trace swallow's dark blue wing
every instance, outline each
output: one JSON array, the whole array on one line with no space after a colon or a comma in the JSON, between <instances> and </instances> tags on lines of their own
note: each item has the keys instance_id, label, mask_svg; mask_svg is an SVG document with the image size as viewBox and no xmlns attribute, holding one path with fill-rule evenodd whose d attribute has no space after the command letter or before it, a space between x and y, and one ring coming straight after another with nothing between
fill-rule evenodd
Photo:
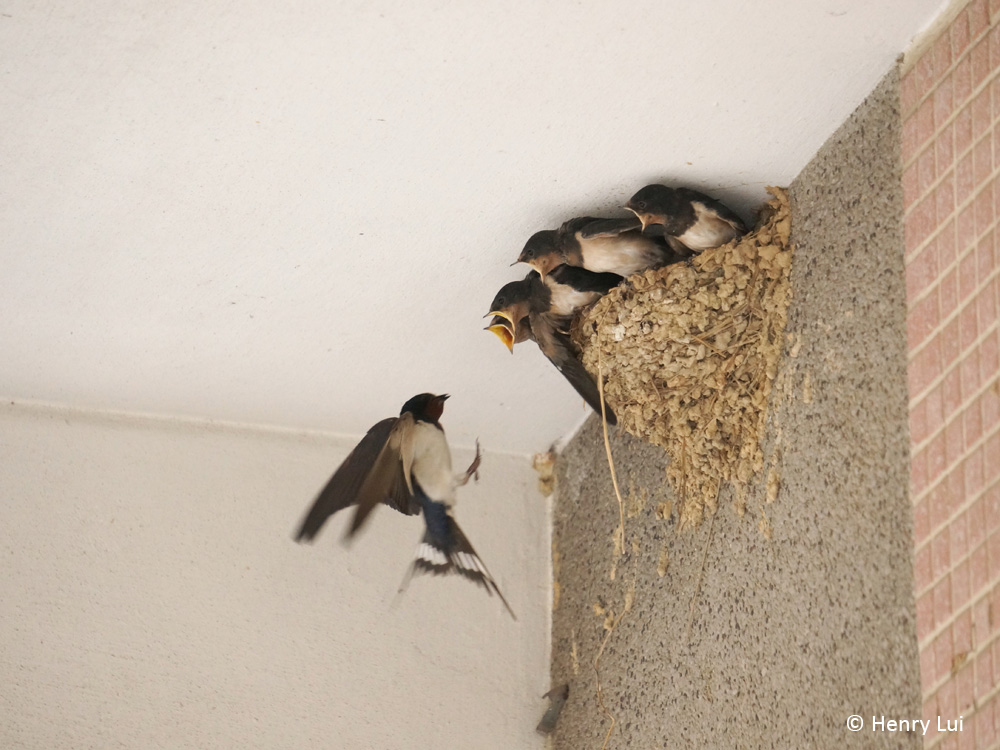
<instances>
[{"instance_id":1,"label":"swallow's dark blue wing","mask_svg":"<svg viewBox=\"0 0 1000 750\"><path fill-rule=\"evenodd\" d=\"M532 315L531 322L535 340L542 352L574 388L577 392L597 414L601 415L601 402L600 393L596 380L585 368L578 357L569 335L562 332L543 315ZM609 425L617 424L617 419L610 406L605 401L605 417Z\"/></svg>"},{"instance_id":2,"label":"swallow's dark blue wing","mask_svg":"<svg viewBox=\"0 0 1000 750\"><path fill-rule=\"evenodd\" d=\"M358 531L374 508L382 502L407 515L413 515L420 512L420 504L414 499L406 473L411 470L413 458L413 439L415 422L412 413L404 413L395 421L381 449L372 462L371 467L356 494L356 510L346 535L350 538Z\"/></svg>"},{"instance_id":3,"label":"swallow's dark blue wing","mask_svg":"<svg viewBox=\"0 0 1000 750\"><path fill-rule=\"evenodd\" d=\"M604 295L623 281L623 277L613 273L595 273L584 268L565 264L557 267L548 274L557 283L570 285L574 290L581 292L594 292Z\"/></svg>"},{"instance_id":4,"label":"swallow's dark blue wing","mask_svg":"<svg viewBox=\"0 0 1000 750\"><path fill-rule=\"evenodd\" d=\"M600 237L614 237L626 232L641 230L641 222L636 215L618 218L605 218L582 217L570 221L564 225L569 231L578 232L583 239L590 239Z\"/></svg>"},{"instance_id":5,"label":"swallow's dark blue wing","mask_svg":"<svg viewBox=\"0 0 1000 750\"><path fill-rule=\"evenodd\" d=\"M338 468L316 498L295 536L296 541L311 541L331 515L358 502L358 494L386 443L399 418L393 417L382 420L374 425ZM381 501L400 512L410 516L420 512L419 505L414 502L411 494L406 490L404 481L401 491L387 494Z\"/></svg>"}]
</instances>

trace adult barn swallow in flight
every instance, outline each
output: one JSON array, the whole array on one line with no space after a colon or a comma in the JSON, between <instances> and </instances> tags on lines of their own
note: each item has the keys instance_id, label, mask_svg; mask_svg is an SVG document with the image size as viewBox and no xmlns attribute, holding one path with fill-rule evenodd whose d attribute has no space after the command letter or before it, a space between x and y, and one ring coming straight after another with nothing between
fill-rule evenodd
<instances>
[{"instance_id":1,"label":"adult barn swallow in flight","mask_svg":"<svg viewBox=\"0 0 1000 750\"><path fill-rule=\"evenodd\" d=\"M295 537L297 541L312 541L330 515L352 505L358 506L346 535L353 538L378 503L384 503L407 515L423 513L426 529L420 544L411 571L439 574L456 572L483 586L489 594L496 593L512 616L514 614L495 581L454 519L452 512L456 499L455 488L465 485L476 472L480 461L478 446L476 458L464 475L453 475L450 451L440 420L447 396L424 393L413 397L403 405L399 417L385 419L374 425L338 468L315 500Z\"/></svg>"},{"instance_id":2,"label":"adult barn swallow in flight","mask_svg":"<svg viewBox=\"0 0 1000 750\"><path fill-rule=\"evenodd\" d=\"M700 192L686 188L671 188L658 184L652 184L641 189L629 200L625 207L636 214L645 233L651 228L662 231L664 237L675 251L688 254L718 247L747 232L747 228L742 219L722 203Z\"/></svg>"},{"instance_id":3,"label":"adult barn swallow in flight","mask_svg":"<svg viewBox=\"0 0 1000 750\"><path fill-rule=\"evenodd\" d=\"M597 273L612 273L625 277L649 268L656 268L679 260L662 238L643 236L641 222L635 217L615 219L601 219L590 217L579 217L567 221L558 230L544 230L537 232L528 239L517 261L530 264L545 279L552 270L561 264L582 268Z\"/></svg>"},{"instance_id":4,"label":"adult barn swallow in flight","mask_svg":"<svg viewBox=\"0 0 1000 750\"><path fill-rule=\"evenodd\" d=\"M536 271L531 271L524 279L506 284L496 295L486 316L494 316L488 329L495 333L512 352L515 343L530 339L535 341L541 351L569 382L578 393L597 413L601 414L601 399L596 381L584 367L566 329L575 309L564 315L556 311L552 300L557 298L549 283L543 282ZM616 424L617 420L611 408L605 402L605 413L608 424ZM595 291L592 301L602 294ZM598 283L610 283L606 279Z\"/></svg>"}]
</instances>

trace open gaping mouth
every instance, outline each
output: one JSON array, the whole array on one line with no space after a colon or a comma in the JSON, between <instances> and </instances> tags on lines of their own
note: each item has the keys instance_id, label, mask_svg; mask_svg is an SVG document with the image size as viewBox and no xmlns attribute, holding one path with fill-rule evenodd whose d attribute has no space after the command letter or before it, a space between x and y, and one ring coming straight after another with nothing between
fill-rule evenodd
<instances>
[{"instance_id":1,"label":"open gaping mouth","mask_svg":"<svg viewBox=\"0 0 1000 750\"><path fill-rule=\"evenodd\" d=\"M508 349L512 354L515 338L515 325L509 314L503 311L490 311L487 316L493 315L490 325L484 329L494 333Z\"/></svg>"}]
</instances>

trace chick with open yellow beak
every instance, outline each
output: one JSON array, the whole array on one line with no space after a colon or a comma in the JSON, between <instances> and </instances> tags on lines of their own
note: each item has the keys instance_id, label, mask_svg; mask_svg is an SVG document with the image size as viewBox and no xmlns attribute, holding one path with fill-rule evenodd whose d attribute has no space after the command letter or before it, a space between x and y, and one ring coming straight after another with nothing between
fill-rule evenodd
<instances>
[{"instance_id":1,"label":"chick with open yellow beak","mask_svg":"<svg viewBox=\"0 0 1000 750\"><path fill-rule=\"evenodd\" d=\"M530 310L530 297L528 290L530 283L526 280L509 282L498 292L490 306L490 311L485 317L493 316L490 325L485 329L494 333L512 353L514 345L531 338L531 329L528 317Z\"/></svg>"},{"instance_id":2,"label":"chick with open yellow beak","mask_svg":"<svg viewBox=\"0 0 1000 750\"><path fill-rule=\"evenodd\" d=\"M567 330L575 309L568 307L563 315L554 306L553 287L542 281L537 271L532 271L524 279L506 284L497 294L487 315L493 317L488 328L512 351L514 344L530 339L534 341L542 352L592 408L600 414L602 410L599 390L595 380L583 366ZM616 417L605 403L605 409L608 424L616 424Z\"/></svg>"},{"instance_id":3,"label":"chick with open yellow beak","mask_svg":"<svg viewBox=\"0 0 1000 750\"><path fill-rule=\"evenodd\" d=\"M498 311L492 311L483 317L493 316L490 325L483 330L488 330L495 334L508 349L512 354L516 336L516 326L509 319L505 313L502 314Z\"/></svg>"}]
</instances>

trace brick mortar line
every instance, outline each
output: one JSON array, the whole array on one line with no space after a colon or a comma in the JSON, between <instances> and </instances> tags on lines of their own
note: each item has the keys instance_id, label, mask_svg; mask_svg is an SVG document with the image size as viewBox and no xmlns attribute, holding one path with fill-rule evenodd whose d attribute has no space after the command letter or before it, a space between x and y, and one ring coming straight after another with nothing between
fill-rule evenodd
<instances>
[{"instance_id":1,"label":"brick mortar line","mask_svg":"<svg viewBox=\"0 0 1000 750\"><path fill-rule=\"evenodd\" d=\"M973 401L977 399L996 385L997 377L987 381L977 389L974 393L963 399L959 409L954 412L944 420L941 427L933 432L919 444L911 444L911 458L924 449L939 435L945 431L960 415L964 415Z\"/></svg>"},{"instance_id":2,"label":"brick mortar line","mask_svg":"<svg viewBox=\"0 0 1000 750\"><path fill-rule=\"evenodd\" d=\"M929 537L914 548L915 552L923 548L932 536L934 531L938 530L949 524L955 517L969 508L982 494L991 489L1000 479L999 477L984 485L982 492L963 502L943 524L933 528ZM927 498L932 491L947 477L948 473L947 469L956 464L952 464L943 471L940 476L936 479L919 495L911 500L911 505L914 507ZM966 457L980 447L1000 429L1000 424L984 435L962 456Z\"/></svg>"},{"instance_id":3,"label":"brick mortar line","mask_svg":"<svg viewBox=\"0 0 1000 750\"><path fill-rule=\"evenodd\" d=\"M935 727L935 732L933 739L924 742L922 746L923 750L932 750L939 747L951 737L955 733L945 731L937 732ZM974 745L978 750L996 750L1000 749L1000 738L996 742L988 746ZM983 701L983 705L989 704L987 703L995 697L995 690L991 690ZM972 731L972 727L963 722L963 727L962 734ZM974 711L965 718L970 718L978 712L978 707L974 707Z\"/></svg>"},{"instance_id":4,"label":"brick mortar line","mask_svg":"<svg viewBox=\"0 0 1000 750\"><path fill-rule=\"evenodd\" d=\"M976 45L990 34L1000 17L996 19L991 19L985 30L981 32L979 36L970 40L966 48L942 73L929 90L925 92L910 110L905 112L900 108L900 122L903 123L916 114L924 103L933 98L935 92L943 81L947 79L957 68L964 59L971 58L972 51ZM977 87L970 92L969 97L966 101L973 99L981 89ZM952 113L944 124L945 126L957 115L957 111ZM993 71L984 81L988 82L991 77L997 73ZM917 153L917 157L926 145L925 143ZM946 32L950 34L951 29L950 25ZM904 162L904 169L909 162ZM930 141L934 140L933 136Z\"/></svg>"},{"instance_id":5,"label":"brick mortar line","mask_svg":"<svg viewBox=\"0 0 1000 750\"><path fill-rule=\"evenodd\" d=\"M963 716L963 726L962 733L972 731L972 727L966 722L979 713L981 708L987 706L997 695L1000 690L1000 685L993 688L983 696L982 700L977 703L974 698L971 713ZM955 733L946 731L937 732L935 724L935 733L932 740L923 745L924 750L932 750L948 740ZM987 747L976 745L979 750L997 750L1000 746L1000 738L997 742ZM959 717L952 717L953 721ZM947 721L948 717L944 717Z\"/></svg>"},{"instance_id":6,"label":"brick mortar line","mask_svg":"<svg viewBox=\"0 0 1000 750\"><path fill-rule=\"evenodd\" d=\"M921 391L915 396L911 396L908 405L910 411L938 385L954 370L965 360L957 359L943 370L941 374L937 376ZM962 352L970 352L979 347L988 336L995 332L1000 323L1000 319L998 319L978 335L972 344ZM907 363L908 367L912 362L912 358L908 358ZM947 322L951 322L954 318L949 318ZM998 275L994 272L993 276ZM922 346L921 350L926 347Z\"/></svg>"},{"instance_id":7,"label":"brick mortar line","mask_svg":"<svg viewBox=\"0 0 1000 750\"><path fill-rule=\"evenodd\" d=\"M973 698L972 711L968 717L974 716L982 707L987 705L1000 694L1000 682L991 688L988 692L984 694L980 700ZM923 702L933 699L948 682L955 678L956 674L949 673L947 678L935 684L929 692L924 694ZM1000 637L1000 633L991 636L988 642L974 652L968 652L977 654L985 652L986 648L992 647L993 643ZM936 736L940 737L947 737L949 733L945 732ZM961 712L963 707L958 707Z\"/></svg>"},{"instance_id":8,"label":"brick mortar line","mask_svg":"<svg viewBox=\"0 0 1000 750\"><path fill-rule=\"evenodd\" d=\"M953 71L965 56L971 55L971 51L982 38L989 35L993 28L1000 20L1000 13L994 14L989 12L989 19L986 29L977 37L970 39L965 50L956 58L952 62L942 75L945 77ZM933 40L929 42L918 59L908 66L905 73L901 78L913 71L924 57L930 53L938 39L946 33L950 36L952 28L959 15L963 12L973 3L969 0L964 7L960 10L956 14L939 33ZM935 86L919 98L911 109L907 112L903 112L902 105L900 109L905 118L917 111L927 98L934 93Z\"/></svg>"},{"instance_id":9,"label":"brick mortar line","mask_svg":"<svg viewBox=\"0 0 1000 750\"><path fill-rule=\"evenodd\" d=\"M971 717L979 711L981 707L986 706L1000 694L1000 683L990 688L990 690L984 694L980 700L973 698L972 711L966 717ZM925 697L924 701L932 700L949 681L956 677L949 672L948 678L936 684ZM996 639L995 635L986 645L991 646ZM947 736L946 732L941 736ZM959 717L951 717L954 719Z\"/></svg>"},{"instance_id":10,"label":"brick mortar line","mask_svg":"<svg viewBox=\"0 0 1000 750\"><path fill-rule=\"evenodd\" d=\"M948 739L949 733L947 732L943 732L935 735L935 738L930 743L923 746L924 750L932 750ZM1000 738L996 742L988 746L977 746L977 750L1000 750Z\"/></svg>"},{"instance_id":11,"label":"brick mortar line","mask_svg":"<svg viewBox=\"0 0 1000 750\"><path fill-rule=\"evenodd\" d=\"M965 108L970 103L988 88L1000 74L1000 67L989 74L980 85L971 91L967 99L962 102L962 106L958 108L939 126L935 125L935 131L918 148L914 155L902 163L901 174L915 164L923 155L935 145L938 139L948 127L952 125ZM964 156L967 150L955 156L955 161ZM990 122L996 122L995 118Z\"/></svg>"},{"instance_id":12,"label":"brick mortar line","mask_svg":"<svg viewBox=\"0 0 1000 750\"><path fill-rule=\"evenodd\" d=\"M924 153L931 149L946 129L954 123L967 106L988 88L1000 74L1000 67L989 73L985 79L971 91L967 98L960 103L963 106L957 107L941 125L935 125L935 129L930 136L917 148L916 152L902 163L901 174L916 163ZM965 152L956 156L956 162Z\"/></svg>"},{"instance_id":13,"label":"brick mortar line","mask_svg":"<svg viewBox=\"0 0 1000 750\"><path fill-rule=\"evenodd\" d=\"M960 617L966 612L970 611L984 599L989 597L993 589L999 582L990 580L984 588L971 594L969 601L962 605L941 623L936 625L934 629L926 636L928 642L921 644L929 647L932 642L949 628L955 625ZM933 589L933 586L914 595L918 598ZM947 574L942 575L934 585L938 583L954 570L950 568ZM987 544L985 539L974 551Z\"/></svg>"},{"instance_id":14,"label":"brick mortar line","mask_svg":"<svg viewBox=\"0 0 1000 750\"><path fill-rule=\"evenodd\" d=\"M929 346L934 334L940 332L966 309L978 294L988 287L997 277L1000 272L1000 263L982 281L978 281L974 291L964 297L962 303L957 305L955 309L937 323L925 339L909 347L907 353L907 362L911 361L924 349ZM927 299L947 274L954 270L958 270L959 266L971 255L976 251L978 243L1000 225L1000 221L995 221L984 233L977 238L975 245L969 247L952 262L939 272L937 277L927 288L907 302L907 317L913 312L920 303Z\"/></svg>"},{"instance_id":15,"label":"brick mortar line","mask_svg":"<svg viewBox=\"0 0 1000 750\"><path fill-rule=\"evenodd\" d=\"M951 561L946 571L925 588L921 590L914 590L916 599L931 591L958 567L964 561L971 560L972 556L989 543L987 537L957 563ZM932 638L941 633L945 627L954 623L965 608L973 606L984 594L988 594L993 584L1000 583L1000 578L997 582L987 581L986 591L970 592L970 603L961 606L960 610L950 616L939 628L935 628L928 637Z\"/></svg>"},{"instance_id":16,"label":"brick mortar line","mask_svg":"<svg viewBox=\"0 0 1000 750\"><path fill-rule=\"evenodd\" d=\"M955 259L945 267L939 270L933 281L910 298L906 300L906 312L907 316L916 309L919 304L929 297L951 271L956 270L966 258L973 254L989 233L995 231L1000 224L1000 217L998 217L963 251L955 254ZM982 291L983 287L995 279L998 271L1000 271L1000 263L981 282L976 282L976 294ZM921 341L907 351L907 356L915 354L927 345L927 341ZM952 310L940 325L945 325L954 319L956 311ZM964 305L959 305L956 309L961 310Z\"/></svg>"},{"instance_id":17,"label":"brick mortar line","mask_svg":"<svg viewBox=\"0 0 1000 750\"><path fill-rule=\"evenodd\" d=\"M908 208L904 207L904 220L914 213L913 209L933 192L944 180L948 173L956 171L957 164L974 150L981 142L992 138L997 125L1000 124L1000 116L996 119L992 120L989 129L979 136L973 139L972 143L960 153L956 154L953 158L951 167L935 177L930 186L916 197ZM998 168L993 170L990 176L991 178L996 172ZM983 184L989 181L988 177Z\"/></svg>"},{"instance_id":18,"label":"brick mortar line","mask_svg":"<svg viewBox=\"0 0 1000 750\"><path fill-rule=\"evenodd\" d=\"M907 259L907 263L916 258L935 238L939 236L946 225L948 219L959 214L974 203L976 199L1000 173L1000 165L992 168L991 172L980 181L963 201L957 202L952 210L938 221L933 231L912 250ZM983 141L993 139L993 126L990 130L982 135L963 153L959 159L972 152ZM905 212L903 217L904 231L908 219L915 213L911 210ZM929 191L920 200L930 195ZM1000 124L999 117L996 124ZM911 208L915 208L916 202ZM935 186L941 183L936 182Z\"/></svg>"},{"instance_id":19,"label":"brick mortar line","mask_svg":"<svg viewBox=\"0 0 1000 750\"><path fill-rule=\"evenodd\" d=\"M964 501L961 506L954 511L943 524L939 525L935 530L939 530L947 526L959 516L966 511L978 500L997 485L1000 480L999 476L984 485L982 490ZM932 532L927 538L919 543L914 544L914 555L922 550L929 545L934 537ZM998 430L995 428L989 436L983 436L987 439ZM915 500L910 505L915 506L920 502ZM935 580L935 584L945 577L942 576Z\"/></svg>"},{"instance_id":20,"label":"brick mortar line","mask_svg":"<svg viewBox=\"0 0 1000 750\"><path fill-rule=\"evenodd\" d=\"M976 199L1000 174L1000 166L997 166L981 181L964 201L957 203L950 213L943 218L938 220L934 230L926 237L907 255L905 251L905 226L910 214L904 213L903 223L904 227L904 257L907 265L919 256L935 239L942 234L948 219L959 214L974 203ZM965 153L973 150L982 141L992 137L992 127L989 132L980 137ZM983 235L978 235L976 240L981 239ZM916 298L920 299L920 293Z\"/></svg>"},{"instance_id":21,"label":"brick mortar line","mask_svg":"<svg viewBox=\"0 0 1000 750\"><path fill-rule=\"evenodd\" d=\"M907 364L911 363L923 350L930 346L935 334L940 332L958 317L971 305L982 291L988 287L1000 274L1000 263L981 282L977 282L977 286L971 294L966 296L960 304L931 330L925 338L907 350ZM956 268L970 255L976 250L974 246L957 258L955 262L946 267L940 276L946 275ZM929 293L915 299L912 308L908 302L907 317L914 310L915 306L931 295ZM996 228L996 222L984 235ZM932 284L928 289L932 289L936 286ZM977 313L977 326L979 321Z\"/></svg>"},{"instance_id":22,"label":"brick mortar line","mask_svg":"<svg viewBox=\"0 0 1000 750\"><path fill-rule=\"evenodd\" d=\"M989 654L989 651L1000 637L1000 629L998 631L988 634L988 638L975 649L967 652L967 664L976 659L974 658L982 654ZM932 697L951 679L955 676L949 671L948 676L933 685L931 689L926 693L927 699ZM924 645L930 648L932 640L941 634L936 632L933 636L928 636L929 640L926 644L918 644L918 651L922 654L925 650ZM979 603L979 599L968 607L970 608ZM1000 682L993 689L994 691L1000 689ZM951 643L954 649L954 638ZM993 695L991 691L987 696Z\"/></svg>"}]
</instances>

